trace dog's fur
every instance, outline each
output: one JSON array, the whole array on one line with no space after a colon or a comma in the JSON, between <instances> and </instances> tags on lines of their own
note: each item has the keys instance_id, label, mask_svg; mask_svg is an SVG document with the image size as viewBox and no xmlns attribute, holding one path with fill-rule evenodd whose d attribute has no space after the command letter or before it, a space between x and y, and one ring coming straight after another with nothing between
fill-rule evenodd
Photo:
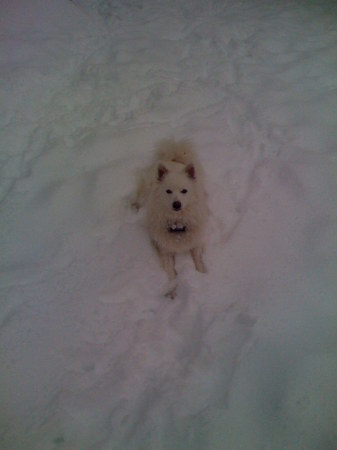
<instances>
[{"instance_id":1,"label":"dog's fur","mask_svg":"<svg viewBox=\"0 0 337 450\"><path fill-rule=\"evenodd\" d=\"M170 281L174 280L177 274L175 268L175 254L190 252L196 268L200 272L206 273L206 268L202 258L203 250L203 236L208 214L203 178L203 173L190 142L186 140L176 141L170 139L159 142L156 151L155 162L142 173L139 183L134 205L138 210L142 205L146 207L147 223L150 237L158 253L162 267L167 273ZM177 289L173 288L167 295L174 297Z\"/></svg>"}]
</instances>

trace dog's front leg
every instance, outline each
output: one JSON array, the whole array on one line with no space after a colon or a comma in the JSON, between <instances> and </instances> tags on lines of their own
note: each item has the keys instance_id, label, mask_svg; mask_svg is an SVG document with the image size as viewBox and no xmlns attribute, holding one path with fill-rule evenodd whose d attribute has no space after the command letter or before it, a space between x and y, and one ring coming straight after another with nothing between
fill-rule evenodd
<instances>
[{"instance_id":1,"label":"dog's front leg","mask_svg":"<svg viewBox=\"0 0 337 450\"><path fill-rule=\"evenodd\" d=\"M158 250L159 256L162 267L166 272L170 281L172 281L176 278L177 274L176 270L175 269L175 259L173 254L171 254L163 252L159 249Z\"/></svg>"},{"instance_id":2,"label":"dog's front leg","mask_svg":"<svg viewBox=\"0 0 337 450\"><path fill-rule=\"evenodd\" d=\"M192 248L191 253L195 266L196 270L202 273L206 273L207 271L207 269L203 261L203 251L202 247L197 247L193 249Z\"/></svg>"},{"instance_id":3,"label":"dog's front leg","mask_svg":"<svg viewBox=\"0 0 337 450\"><path fill-rule=\"evenodd\" d=\"M177 273L175 269L175 259L173 254L171 254L163 252L159 249L158 248L158 252L162 268L165 270L171 283L176 279ZM177 288L175 284L174 284L165 295L165 296L170 298L173 299L176 297L177 292Z\"/></svg>"}]
</instances>

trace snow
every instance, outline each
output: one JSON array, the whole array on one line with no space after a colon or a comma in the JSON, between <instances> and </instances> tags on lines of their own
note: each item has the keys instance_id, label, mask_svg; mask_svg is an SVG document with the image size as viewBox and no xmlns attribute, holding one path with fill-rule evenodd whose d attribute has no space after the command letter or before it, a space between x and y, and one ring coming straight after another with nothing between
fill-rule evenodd
<instances>
[{"instance_id":1,"label":"snow","mask_svg":"<svg viewBox=\"0 0 337 450\"><path fill-rule=\"evenodd\" d=\"M31 0L27 2L3 0L0 5L1 152L0 157L0 344L1 348L0 421L0 448L41 450L74 449L236 450L287 449L337 449L337 282L337 155L337 77L337 9L333 2L186 1ZM136 214L128 207L138 170L148 164L155 141L168 136L192 138L205 169L211 210L206 245L207 275L196 273L188 256L178 258L179 286L177 300L165 299L166 278L149 243L142 212Z\"/></svg>"}]
</instances>

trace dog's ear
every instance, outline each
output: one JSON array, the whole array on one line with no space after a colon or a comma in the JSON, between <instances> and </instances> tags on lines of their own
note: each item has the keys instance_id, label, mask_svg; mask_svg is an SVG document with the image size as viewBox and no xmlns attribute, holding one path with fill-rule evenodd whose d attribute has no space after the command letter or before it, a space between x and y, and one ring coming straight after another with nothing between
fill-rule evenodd
<instances>
[{"instance_id":1,"label":"dog's ear","mask_svg":"<svg viewBox=\"0 0 337 450\"><path fill-rule=\"evenodd\" d=\"M185 171L189 178L194 179L195 179L195 169L193 164L188 164L185 169Z\"/></svg>"},{"instance_id":2,"label":"dog's ear","mask_svg":"<svg viewBox=\"0 0 337 450\"><path fill-rule=\"evenodd\" d=\"M165 176L168 172L168 170L164 165L160 163L158 166L157 173L157 177L158 181L162 181Z\"/></svg>"}]
</instances>

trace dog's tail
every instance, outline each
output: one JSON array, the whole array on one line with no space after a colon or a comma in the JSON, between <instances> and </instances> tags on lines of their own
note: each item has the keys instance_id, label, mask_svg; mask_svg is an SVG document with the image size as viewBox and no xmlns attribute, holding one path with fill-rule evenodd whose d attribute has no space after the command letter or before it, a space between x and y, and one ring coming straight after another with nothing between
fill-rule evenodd
<instances>
[{"instance_id":1,"label":"dog's tail","mask_svg":"<svg viewBox=\"0 0 337 450\"><path fill-rule=\"evenodd\" d=\"M188 140L184 139L177 141L173 139L166 139L158 142L156 146L156 154L158 159L164 161L176 162L187 165L191 163L197 163L197 159L193 147L192 143Z\"/></svg>"}]
</instances>

